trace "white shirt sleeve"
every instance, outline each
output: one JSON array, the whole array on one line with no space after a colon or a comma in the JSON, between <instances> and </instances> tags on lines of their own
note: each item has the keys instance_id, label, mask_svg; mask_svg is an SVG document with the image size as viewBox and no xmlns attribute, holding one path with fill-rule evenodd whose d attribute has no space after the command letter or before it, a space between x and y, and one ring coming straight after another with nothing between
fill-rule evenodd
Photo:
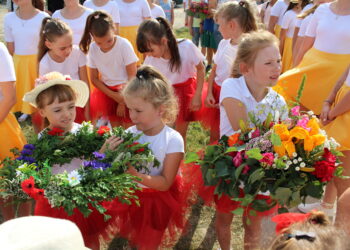
<instances>
[{"instance_id":1,"label":"white shirt sleeve","mask_svg":"<svg viewBox=\"0 0 350 250\"><path fill-rule=\"evenodd\" d=\"M15 13L13 12L6 14L4 20L4 31L5 41L8 42L14 42L14 40L12 32L12 28L10 24L11 20L11 15L12 15Z\"/></svg>"},{"instance_id":2,"label":"white shirt sleeve","mask_svg":"<svg viewBox=\"0 0 350 250\"><path fill-rule=\"evenodd\" d=\"M146 0L142 0L142 17L145 18L151 18L151 11L149 6Z\"/></svg>"},{"instance_id":3,"label":"white shirt sleeve","mask_svg":"<svg viewBox=\"0 0 350 250\"><path fill-rule=\"evenodd\" d=\"M281 28L284 29L289 29L291 23L294 17L291 12L288 11L283 17L282 22Z\"/></svg>"},{"instance_id":4,"label":"white shirt sleeve","mask_svg":"<svg viewBox=\"0 0 350 250\"><path fill-rule=\"evenodd\" d=\"M305 35L309 37L314 37L316 36L316 32L319 19L318 18L318 13L319 9L323 6L320 6L315 12L311 18L310 22L307 28Z\"/></svg>"},{"instance_id":5,"label":"white shirt sleeve","mask_svg":"<svg viewBox=\"0 0 350 250\"><path fill-rule=\"evenodd\" d=\"M93 54L95 53L93 53L95 49L95 48L92 47L96 44L92 43L90 46L90 48L87 55L87 66L91 68L95 68L93 69L97 68L97 67L94 61L94 56Z\"/></svg>"},{"instance_id":6,"label":"white shirt sleeve","mask_svg":"<svg viewBox=\"0 0 350 250\"><path fill-rule=\"evenodd\" d=\"M242 94L243 94L240 84L241 86L239 79L241 78L228 78L223 82L221 91L220 92L220 104L222 103L224 99L229 98L237 99L238 100L242 101Z\"/></svg>"},{"instance_id":7,"label":"white shirt sleeve","mask_svg":"<svg viewBox=\"0 0 350 250\"><path fill-rule=\"evenodd\" d=\"M111 15L114 22L114 23L118 23L119 25L120 21L120 16L119 9L117 3L113 1L112 3L113 5L111 9Z\"/></svg>"},{"instance_id":8,"label":"white shirt sleeve","mask_svg":"<svg viewBox=\"0 0 350 250\"><path fill-rule=\"evenodd\" d=\"M46 53L41 60L39 64L39 76L42 76L50 72L50 69L47 59L48 54Z\"/></svg>"},{"instance_id":9,"label":"white shirt sleeve","mask_svg":"<svg viewBox=\"0 0 350 250\"><path fill-rule=\"evenodd\" d=\"M0 82L7 82L16 81L16 79L14 67L12 58L9 53L6 47L3 43L0 42L0 59L1 57L0 64Z\"/></svg>"},{"instance_id":10,"label":"white shirt sleeve","mask_svg":"<svg viewBox=\"0 0 350 250\"><path fill-rule=\"evenodd\" d=\"M127 66L138 61L139 60L135 53L131 44L128 40L124 39L123 46L123 47L122 51L121 51L124 62L124 65Z\"/></svg>"},{"instance_id":11,"label":"white shirt sleeve","mask_svg":"<svg viewBox=\"0 0 350 250\"><path fill-rule=\"evenodd\" d=\"M86 66L87 62L87 57L79 48L78 55L79 53L78 66L81 67Z\"/></svg>"},{"instance_id":12,"label":"white shirt sleeve","mask_svg":"<svg viewBox=\"0 0 350 250\"><path fill-rule=\"evenodd\" d=\"M274 16L278 17L282 14L281 13L283 6L283 2L277 1L271 9L271 13L270 16Z\"/></svg>"},{"instance_id":13,"label":"white shirt sleeve","mask_svg":"<svg viewBox=\"0 0 350 250\"><path fill-rule=\"evenodd\" d=\"M204 55L201 52L197 46L191 41L187 44L189 44L188 48L188 52L187 54L191 59L195 65L198 65L199 63L204 61L205 59Z\"/></svg>"},{"instance_id":14,"label":"white shirt sleeve","mask_svg":"<svg viewBox=\"0 0 350 250\"><path fill-rule=\"evenodd\" d=\"M170 136L171 136L167 144L166 154L175 153L179 152L184 153L184 142L182 137L178 132L174 131L173 130Z\"/></svg>"}]
</instances>

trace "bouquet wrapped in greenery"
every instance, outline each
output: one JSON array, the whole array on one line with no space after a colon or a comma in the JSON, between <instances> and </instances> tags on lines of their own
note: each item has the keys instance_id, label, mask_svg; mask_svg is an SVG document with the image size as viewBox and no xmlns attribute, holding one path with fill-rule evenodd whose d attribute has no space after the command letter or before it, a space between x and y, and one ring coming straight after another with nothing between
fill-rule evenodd
<instances>
[{"instance_id":1,"label":"bouquet wrapped in greenery","mask_svg":"<svg viewBox=\"0 0 350 250\"><path fill-rule=\"evenodd\" d=\"M20 156L13 160L7 158L2 163L3 167L0 171L0 187L2 191L0 195L3 198L11 197L18 202L22 202L32 198L36 199L46 198L51 206L64 208L69 216L76 207L87 217L90 213L89 205L95 208L104 215L105 209L100 203L104 201L109 201L118 197L123 202L129 203L134 199L138 198L133 194L138 188L135 177L126 173L129 165L134 166L137 170L148 171L148 165L159 166L158 161L146 144L140 144L135 141L142 135L136 136L120 127L111 130L107 127L102 127L98 130L94 129L89 123L85 123L76 133L68 133L63 136L63 131L59 129L47 130L42 133L40 139L36 139L30 144L25 145L22 151L16 153ZM111 135L124 139L122 143L113 151L107 150L104 154L97 152ZM59 168L63 164L69 164L73 159L81 159L82 165L70 172L65 171L59 174L52 174L53 168Z\"/></svg>"},{"instance_id":2,"label":"bouquet wrapped in greenery","mask_svg":"<svg viewBox=\"0 0 350 250\"><path fill-rule=\"evenodd\" d=\"M207 3L202 1L200 2L192 2L190 6L186 11L186 12L188 16L192 16L198 18L203 19L203 20L208 17L209 13L209 8Z\"/></svg>"}]
</instances>

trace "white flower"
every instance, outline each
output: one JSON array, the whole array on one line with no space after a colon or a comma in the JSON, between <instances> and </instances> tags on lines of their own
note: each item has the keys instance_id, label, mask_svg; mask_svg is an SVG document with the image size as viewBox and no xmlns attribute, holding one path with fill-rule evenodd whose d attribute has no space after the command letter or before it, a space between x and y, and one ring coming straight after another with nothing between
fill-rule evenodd
<instances>
[{"instance_id":1,"label":"white flower","mask_svg":"<svg viewBox=\"0 0 350 250\"><path fill-rule=\"evenodd\" d=\"M313 111L309 111L306 113L310 116L314 115L314 112Z\"/></svg>"},{"instance_id":2,"label":"white flower","mask_svg":"<svg viewBox=\"0 0 350 250\"><path fill-rule=\"evenodd\" d=\"M289 169L289 165L285 165L287 166L283 169L288 170Z\"/></svg>"},{"instance_id":3,"label":"white flower","mask_svg":"<svg viewBox=\"0 0 350 250\"><path fill-rule=\"evenodd\" d=\"M331 136L329 143L330 141L330 145L332 148L336 148L340 146L340 144L332 137Z\"/></svg>"},{"instance_id":4,"label":"white flower","mask_svg":"<svg viewBox=\"0 0 350 250\"><path fill-rule=\"evenodd\" d=\"M330 142L327 138L324 143L324 148L330 149L331 147L331 146Z\"/></svg>"},{"instance_id":5,"label":"white flower","mask_svg":"<svg viewBox=\"0 0 350 250\"><path fill-rule=\"evenodd\" d=\"M301 156L300 158L299 156L298 161L301 162L302 160Z\"/></svg>"},{"instance_id":6,"label":"white flower","mask_svg":"<svg viewBox=\"0 0 350 250\"><path fill-rule=\"evenodd\" d=\"M71 187L78 185L80 183L81 177L77 170L74 170L68 174L68 179L70 186L73 186Z\"/></svg>"},{"instance_id":7,"label":"white flower","mask_svg":"<svg viewBox=\"0 0 350 250\"><path fill-rule=\"evenodd\" d=\"M279 122L280 114L281 113L277 110L276 109L275 114L274 120L276 123Z\"/></svg>"},{"instance_id":8,"label":"white flower","mask_svg":"<svg viewBox=\"0 0 350 250\"><path fill-rule=\"evenodd\" d=\"M295 158L293 161L294 164L297 164L298 162L297 158L296 160Z\"/></svg>"},{"instance_id":9,"label":"white flower","mask_svg":"<svg viewBox=\"0 0 350 250\"><path fill-rule=\"evenodd\" d=\"M305 167L307 165L303 162L301 162L300 167Z\"/></svg>"},{"instance_id":10,"label":"white flower","mask_svg":"<svg viewBox=\"0 0 350 250\"><path fill-rule=\"evenodd\" d=\"M252 135L253 131L250 131L248 134L248 138L252 138Z\"/></svg>"},{"instance_id":11,"label":"white flower","mask_svg":"<svg viewBox=\"0 0 350 250\"><path fill-rule=\"evenodd\" d=\"M296 171L300 171L300 167L296 167L295 169Z\"/></svg>"},{"instance_id":12,"label":"white flower","mask_svg":"<svg viewBox=\"0 0 350 250\"><path fill-rule=\"evenodd\" d=\"M288 162L285 164L290 165L293 163L291 161L286 161Z\"/></svg>"},{"instance_id":13,"label":"white flower","mask_svg":"<svg viewBox=\"0 0 350 250\"><path fill-rule=\"evenodd\" d=\"M327 136L327 134L325 130L321 129L319 129L319 133L324 136Z\"/></svg>"},{"instance_id":14,"label":"white flower","mask_svg":"<svg viewBox=\"0 0 350 250\"><path fill-rule=\"evenodd\" d=\"M276 164L273 164L272 167L275 168L276 168Z\"/></svg>"},{"instance_id":15,"label":"white flower","mask_svg":"<svg viewBox=\"0 0 350 250\"><path fill-rule=\"evenodd\" d=\"M294 151L292 155L294 158L297 157L297 153L295 152Z\"/></svg>"}]
</instances>

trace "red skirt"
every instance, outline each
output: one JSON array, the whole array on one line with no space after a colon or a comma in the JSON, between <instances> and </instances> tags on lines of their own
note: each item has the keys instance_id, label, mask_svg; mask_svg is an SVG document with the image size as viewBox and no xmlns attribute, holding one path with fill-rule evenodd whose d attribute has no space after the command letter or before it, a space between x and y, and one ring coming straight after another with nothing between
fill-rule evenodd
<instances>
[{"instance_id":1,"label":"red skirt","mask_svg":"<svg viewBox=\"0 0 350 250\"><path fill-rule=\"evenodd\" d=\"M191 102L196 90L196 79L194 78L189 78L188 80L182 83L174 84L173 87L176 95L178 99L179 107L179 112L177 117L176 124L181 123L193 121L195 121L195 112L191 111L190 108Z\"/></svg>"},{"instance_id":2,"label":"red skirt","mask_svg":"<svg viewBox=\"0 0 350 250\"><path fill-rule=\"evenodd\" d=\"M118 121L126 123L131 123L131 122L128 109L126 109L125 116L123 117L117 116L117 112L118 104L116 101L109 97L107 95L97 88L94 88L91 94L90 99L90 111L92 119L97 119L101 117L106 117L111 121ZM120 92L124 86L124 84L121 84L116 86L110 87L112 86L106 86L110 89L115 92Z\"/></svg>"},{"instance_id":3,"label":"red skirt","mask_svg":"<svg viewBox=\"0 0 350 250\"><path fill-rule=\"evenodd\" d=\"M187 206L185 197L181 191L182 189L182 184L181 177L177 176L171 188L167 191L159 191L145 187L142 191L136 191L136 194L139 198L140 207L134 202L130 205L120 203L117 199L113 202L109 208L115 219L113 227L117 230L120 236L128 239L131 245L136 247L139 249L155 249L161 245L167 244L168 245L174 244L180 232L182 232L185 226L185 215Z\"/></svg>"},{"instance_id":4,"label":"red skirt","mask_svg":"<svg viewBox=\"0 0 350 250\"><path fill-rule=\"evenodd\" d=\"M112 220L104 221L104 216L95 209L93 207L89 207L92 211L88 217L84 217L84 216L78 209L74 209L73 213L70 217L63 208L52 208L46 199L39 199L41 200L36 200L36 204L35 208L34 215L40 216L44 216L69 220L76 224L80 230L83 236L85 245L88 247L92 248L99 245L99 236L109 239L108 231L108 227Z\"/></svg>"}]
</instances>

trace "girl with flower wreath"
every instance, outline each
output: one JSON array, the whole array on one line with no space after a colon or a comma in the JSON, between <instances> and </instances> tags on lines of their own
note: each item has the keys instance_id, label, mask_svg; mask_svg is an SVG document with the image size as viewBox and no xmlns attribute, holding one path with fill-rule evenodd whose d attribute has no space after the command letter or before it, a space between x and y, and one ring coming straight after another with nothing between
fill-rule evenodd
<instances>
[{"instance_id":1,"label":"girl with flower wreath","mask_svg":"<svg viewBox=\"0 0 350 250\"><path fill-rule=\"evenodd\" d=\"M68 132L75 134L82 126L74 122L76 114L76 107L84 107L89 97L89 89L86 83L80 80L68 80L61 74L57 72L53 72L43 76L36 81L36 87L31 91L25 94L23 100L29 103L39 110L40 115L46 119L48 127L39 134L39 138L43 137L44 133L63 135ZM73 215L68 216L63 208L52 208L47 199L42 196L40 189L34 189L34 192L28 191L36 201L34 214L44 216L67 219L73 221L79 228L83 235L85 243L90 249L99 249L99 236L107 234L107 229L108 223L104 221L104 216L95 209L91 208L93 212L86 218L79 210L75 209ZM66 172L71 173L82 165L83 160L74 158L70 163L59 166L54 165L52 168L52 173L55 174ZM111 150L121 143L121 139L114 137L109 137L100 151L104 151L108 145ZM34 187L34 179L30 178L22 183L23 189L31 187Z\"/></svg>"}]
</instances>

